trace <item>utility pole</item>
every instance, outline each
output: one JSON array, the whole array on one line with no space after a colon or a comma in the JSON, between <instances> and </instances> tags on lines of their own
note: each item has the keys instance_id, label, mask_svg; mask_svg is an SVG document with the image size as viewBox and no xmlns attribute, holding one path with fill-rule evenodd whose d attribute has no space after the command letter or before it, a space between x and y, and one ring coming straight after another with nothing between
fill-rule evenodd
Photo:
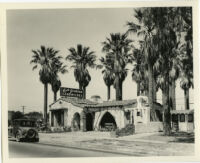
<instances>
[{"instance_id":1,"label":"utility pole","mask_svg":"<svg viewBox=\"0 0 200 163\"><path fill-rule=\"evenodd\" d=\"M24 110L26 106L22 106L23 114L24 116Z\"/></svg>"}]
</instances>

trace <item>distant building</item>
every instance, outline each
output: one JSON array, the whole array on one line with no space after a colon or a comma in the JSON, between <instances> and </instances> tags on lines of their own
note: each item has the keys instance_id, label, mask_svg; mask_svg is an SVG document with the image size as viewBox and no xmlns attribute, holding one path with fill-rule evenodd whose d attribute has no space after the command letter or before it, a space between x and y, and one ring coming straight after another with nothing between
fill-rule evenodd
<instances>
[{"instance_id":1,"label":"distant building","mask_svg":"<svg viewBox=\"0 0 200 163\"><path fill-rule=\"evenodd\" d=\"M171 115L172 119L171 124L172 122L172 130L176 131L193 132L194 130L194 110L171 110Z\"/></svg>"}]
</instances>

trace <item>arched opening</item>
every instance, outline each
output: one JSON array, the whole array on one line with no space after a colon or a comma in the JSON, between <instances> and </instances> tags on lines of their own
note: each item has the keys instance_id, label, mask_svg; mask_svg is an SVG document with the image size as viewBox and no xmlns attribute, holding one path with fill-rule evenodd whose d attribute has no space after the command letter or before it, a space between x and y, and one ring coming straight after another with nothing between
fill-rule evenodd
<instances>
[{"instance_id":1,"label":"arched opening","mask_svg":"<svg viewBox=\"0 0 200 163\"><path fill-rule=\"evenodd\" d=\"M116 126L116 122L113 116L108 112L106 112L103 116L100 123L100 129L106 131L110 131L116 129L117 125Z\"/></svg>"},{"instance_id":2,"label":"arched opening","mask_svg":"<svg viewBox=\"0 0 200 163\"><path fill-rule=\"evenodd\" d=\"M87 113L86 116L86 130L88 131L92 131L93 129L93 117L92 113Z\"/></svg>"},{"instance_id":3,"label":"arched opening","mask_svg":"<svg viewBox=\"0 0 200 163\"><path fill-rule=\"evenodd\" d=\"M74 131L79 131L80 129L80 114L79 113L75 113L73 117L72 123L72 127Z\"/></svg>"}]
</instances>

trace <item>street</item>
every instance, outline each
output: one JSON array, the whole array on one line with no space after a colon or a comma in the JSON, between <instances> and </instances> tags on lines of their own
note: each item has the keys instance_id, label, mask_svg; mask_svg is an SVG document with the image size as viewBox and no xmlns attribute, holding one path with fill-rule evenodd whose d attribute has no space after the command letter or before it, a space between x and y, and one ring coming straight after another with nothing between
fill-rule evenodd
<instances>
[{"instance_id":1,"label":"street","mask_svg":"<svg viewBox=\"0 0 200 163\"><path fill-rule=\"evenodd\" d=\"M126 155L119 154L97 151L92 151L80 149L71 148L55 146L51 145L43 145L39 143L35 143L19 142L12 140L13 141L9 141L9 157L12 158L21 158L40 157L107 157L124 156L128 156Z\"/></svg>"}]
</instances>

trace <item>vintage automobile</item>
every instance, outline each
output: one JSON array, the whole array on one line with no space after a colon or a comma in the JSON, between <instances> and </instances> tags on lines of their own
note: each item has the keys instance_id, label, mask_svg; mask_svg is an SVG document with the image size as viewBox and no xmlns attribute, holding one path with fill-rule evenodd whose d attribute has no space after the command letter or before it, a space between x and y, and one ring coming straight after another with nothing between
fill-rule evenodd
<instances>
[{"instance_id":1,"label":"vintage automobile","mask_svg":"<svg viewBox=\"0 0 200 163\"><path fill-rule=\"evenodd\" d=\"M23 140L39 142L39 137L38 132L36 126L36 122L35 120L25 119L16 119L15 121L14 119L12 126L9 126L8 129L8 135L9 137L13 137L16 138L16 141L23 141Z\"/></svg>"}]
</instances>

